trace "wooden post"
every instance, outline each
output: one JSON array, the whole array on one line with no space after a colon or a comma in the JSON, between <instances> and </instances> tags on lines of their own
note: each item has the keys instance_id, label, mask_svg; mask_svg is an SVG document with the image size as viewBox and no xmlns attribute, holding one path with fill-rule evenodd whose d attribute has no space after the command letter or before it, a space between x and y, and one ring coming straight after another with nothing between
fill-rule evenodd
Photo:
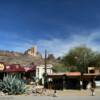
<instances>
[{"instance_id":1,"label":"wooden post","mask_svg":"<svg viewBox=\"0 0 100 100\"><path fill-rule=\"evenodd\" d=\"M45 62L45 67L44 80L44 87L46 87L47 83L47 50L45 50L45 59L44 64Z\"/></svg>"},{"instance_id":2,"label":"wooden post","mask_svg":"<svg viewBox=\"0 0 100 100\"><path fill-rule=\"evenodd\" d=\"M63 90L66 89L65 84L66 83L65 79L66 79L64 75L63 77Z\"/></svg>"}]
</instances>

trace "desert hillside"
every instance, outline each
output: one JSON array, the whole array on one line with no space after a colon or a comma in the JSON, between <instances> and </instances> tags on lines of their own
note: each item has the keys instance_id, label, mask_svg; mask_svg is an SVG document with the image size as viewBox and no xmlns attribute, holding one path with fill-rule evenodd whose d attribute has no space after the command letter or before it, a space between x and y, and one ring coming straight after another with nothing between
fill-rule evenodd
<instances>
[{"instance_id":1,"label":"desert hillside","mask_svg":"<svg viewBox=\"0 0 100 100\"><path fill-rule=\"evenodd\" d=\"M34 63L38 65L38 64L42 64L44 62L42 57L41 54L34 50L34 47L31 48L27 50L23 53L11 51L8 51L0 50L0 62L5 62L7 64L15 64L28 65L32 63Z\"/></svg>"}]
</instances>

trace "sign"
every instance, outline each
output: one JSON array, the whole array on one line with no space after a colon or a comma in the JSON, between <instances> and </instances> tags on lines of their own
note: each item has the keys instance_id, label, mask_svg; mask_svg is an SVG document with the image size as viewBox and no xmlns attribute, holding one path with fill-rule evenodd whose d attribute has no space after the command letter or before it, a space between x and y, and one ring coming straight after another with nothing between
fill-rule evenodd
<instances>
[{"instance_id":1,"label":"sign","mask_svg":"<svg viewBox=\"0 0 100 100\"><path fill-rule=\"evenodd\" d=\"M4 64L0 63L0 72L2 69L3 71L5 67Z\"/></svg>"},{"instance_id":2,"label":"sign","mask_svg":"<svg viewBox=\"0 0 100 100\"><path fill-rule=\"evenodd\" d=\"M16 65L16 68L19 69L19 65Z\"/></svg>"}]
</instances>

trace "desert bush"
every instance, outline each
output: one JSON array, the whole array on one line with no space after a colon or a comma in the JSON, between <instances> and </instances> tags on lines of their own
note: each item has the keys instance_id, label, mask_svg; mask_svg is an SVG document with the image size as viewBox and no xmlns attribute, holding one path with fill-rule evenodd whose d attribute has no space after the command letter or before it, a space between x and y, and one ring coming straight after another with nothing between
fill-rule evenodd
<instances>
[{"instance_id":1,"label":"desert bush","mask_svg":"<svg viewBox=\"0 0 100 100\"><path fill-rule=\"evenodd\" d=\"M5 93L8 93L10 95L15 94L13 95L21 94L25 93L26 90L24 82L17 77L16 75L8 75L4 76L3 80L0 81L0 90Z\"/></svg>"}]
</instances>

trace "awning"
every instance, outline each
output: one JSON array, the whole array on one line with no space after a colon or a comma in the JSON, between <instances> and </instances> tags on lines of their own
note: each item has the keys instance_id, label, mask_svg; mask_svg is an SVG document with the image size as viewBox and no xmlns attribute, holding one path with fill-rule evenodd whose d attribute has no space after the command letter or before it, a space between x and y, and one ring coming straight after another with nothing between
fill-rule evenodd
<instances>
[{"instance_id":1,"label":"awning","mask_svg":"<svg viewBox=\"0 0 100 100\"><path fill-rule=\"evenodd\" d=\"M13 64L11 65L7 65L4 71L5 72L25 72L25 71L24 67L22 67L18 64Z\"/></svg>"},{"instance_id":2,"label":"awning","mask_svg":"<svg viewBox=\"0 0 100 100\"><path fill-rule=\"evenodd\" d=\"M36 66L35 65L27 66L23 66L25 67L21 66L19 65L21 64L16 64L6 65L2 62L0 62L0 72L31 72L36 70Z\"/></svg>"}]
</instances>

